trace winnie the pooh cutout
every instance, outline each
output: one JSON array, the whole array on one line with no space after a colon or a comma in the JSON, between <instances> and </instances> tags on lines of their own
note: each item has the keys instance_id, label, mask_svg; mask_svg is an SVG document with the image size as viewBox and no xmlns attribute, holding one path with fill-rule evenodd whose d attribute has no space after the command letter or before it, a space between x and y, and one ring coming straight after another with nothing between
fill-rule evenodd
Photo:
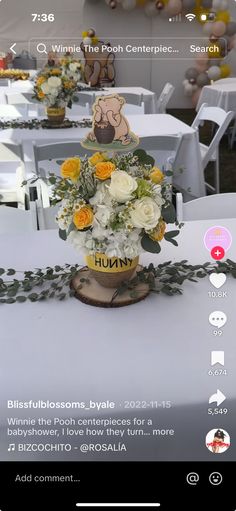
<instances>
[{"instance_id":1,"label":"winnie the pooh cutout","mask_svg":"<svg viewBox=\"0 0 236 511\"><path fill-rule=\"evenodd\" d=\"M125 99L117 94L98 96L93 106L92 131L88 133L87 137L80 143L84 148L92 150L100 150L102 149L116 151L133 150L139 143L139 139L130 129L128 121L122 112L122 108L125 103Z\"/></svg>"}]
</instances>

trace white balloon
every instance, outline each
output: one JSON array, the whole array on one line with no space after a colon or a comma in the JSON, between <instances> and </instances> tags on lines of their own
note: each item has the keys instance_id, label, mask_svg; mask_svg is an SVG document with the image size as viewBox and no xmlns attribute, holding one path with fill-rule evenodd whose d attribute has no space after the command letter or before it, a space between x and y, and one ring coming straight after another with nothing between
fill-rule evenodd
<instances>
[{"instance_id":1,"label":"white balloon","mask_svg":"<svg viewBox=\"0 0 236 511\"><path fill-rule=\"evenodd\" d=\"M220 78L221 72L219 67L217 66L212 66L208 69L207 73L210 79L212 80L216 80Z\"/></svg>"},{"instance_id":2,"label":"white balloon","mask_svg":"<svg viewBox=\"0 0 236 511\"><path fill-rule=\"evenodd\" d=\"M191 96L193 92L193 86L189 83L187 84L185 84L184 87L184 91L186 96Z\"/></svg>"},{"instance_id":3,"label":"white balloon","mask_svg":"<svg viewBox=\"0 0 236 511\"><path fill-rule=\"evenodd\" d=\"M129 10L133 10L136 6L136 0L123 0L122 3L122 5L123 9L129 11Z\"/></svg>"}]
</instances>

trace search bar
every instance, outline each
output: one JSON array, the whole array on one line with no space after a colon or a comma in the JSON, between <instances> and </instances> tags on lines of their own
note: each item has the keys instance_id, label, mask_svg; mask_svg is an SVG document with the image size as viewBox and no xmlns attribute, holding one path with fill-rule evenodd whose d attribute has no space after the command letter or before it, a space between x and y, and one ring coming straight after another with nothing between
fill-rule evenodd
<instances>
[{"instance_id":1,"label":"search bar","mask_svg":"<svg viewBox=\"0 0 236 511\"><path fill-rule=\"evenodd\" d=\"M73 54L75 58L81 59L83 56L83 52L96 59L107 58L110 53L114 54L117 60L161 60L173 59L186 60L205 56L207 61L210 56L215 59L222 59L226 52L227 42L224 37L220 38L215 42L210 42L208 37L174 37L165 36L161 37L152 37L146 38L138 37L121 37L109 38L109 44L101 42L95 45L83 45L81 49L81 38L58 37L56 38L31 38L28 45L30 54L35 54L42 59L46 59L49 52L56 53L59 57L68 53Z\"/></svg>"}]
</instances>

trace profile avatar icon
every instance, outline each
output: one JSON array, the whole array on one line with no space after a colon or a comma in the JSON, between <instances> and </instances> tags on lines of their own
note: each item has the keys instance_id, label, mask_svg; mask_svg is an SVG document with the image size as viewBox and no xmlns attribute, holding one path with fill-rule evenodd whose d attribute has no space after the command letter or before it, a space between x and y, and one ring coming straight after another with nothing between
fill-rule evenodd
<instances>
[{"instance_id":1,"label":"profile avatar icon","mask_svg":"<svg viewBox=\"0 0 236 511\"><path fill-rule=\"evenodd\" d=\"M206 436L206 446L212 453L216 454L220 454L226 451L230 446L230 437L226 430L220 429L211 429Z\"/></svg>"}]
</instances>

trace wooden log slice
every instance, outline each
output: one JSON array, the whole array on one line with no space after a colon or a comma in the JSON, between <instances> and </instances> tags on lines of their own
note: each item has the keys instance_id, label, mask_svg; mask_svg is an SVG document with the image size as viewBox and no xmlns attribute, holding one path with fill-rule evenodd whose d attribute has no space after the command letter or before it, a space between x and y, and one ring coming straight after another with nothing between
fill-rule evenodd
<instances>
[{"instance_id":1,"label":"wooden log slice","mask_svg":"<svg viewBox=\"0 0 236 511\"><path fill-rule=\"evenodd\" d=\"M149 287L147 284L143 283L138 284L135 288L136 296L131 298L130 293L130 289L121 295L118 295L113 301L112 298L116 290L115 288L106 288L100 285L94 278L87 267L85 267L78 271L77 275L71 280L71 287L75 292L75 297L80 300L80 301L89 305L106 308L113 308L127 306L138 302L146 298L149 293ZM143 267L138 264L136 271L140 271ZM81 283L81 279L87 279L90 281Z\"/></svg>"}]
</instances>

